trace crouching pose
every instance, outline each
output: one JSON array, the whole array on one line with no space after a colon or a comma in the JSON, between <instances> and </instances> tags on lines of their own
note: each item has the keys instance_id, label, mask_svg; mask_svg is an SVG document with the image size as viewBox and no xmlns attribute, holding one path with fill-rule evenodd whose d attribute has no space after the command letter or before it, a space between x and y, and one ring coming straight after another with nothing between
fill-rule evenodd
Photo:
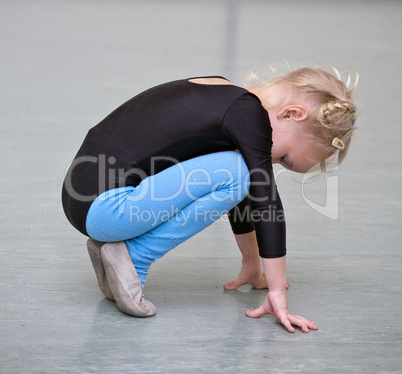
<instances>
[{"instance_id":1,"label":"crouching pose","mask_svg":"<svg viewBox=\"0 0 402 374\"><path fill-rule=\"evenodd\" d=\"M292 171L305 172L314 165L336 154L341 161L348 149L354 128L356 109L351 97L352 89L348 89L339 77L315 68L301 68L267 82L246 89L218 76L189 78L159 85L144 92L124 103L89 131L65 177L62 194L63 207L67 217L73 226L89 238L87 245L100 288L107 298L114 300L121 311L137 317L149 317L156 313L156 307L142 295L149 268L153 262L227 213L238 245L243 257L243 264L239 277L225 285L226 290L248 283L257 288L270 288L262 307L246 312L250 318L272 313L291 333L297 325L304 332L318 328L313 321L287 312L285 263L286 253L284 212L273 176L272 164L279 163Z\"/></svg>"}]
</instances>

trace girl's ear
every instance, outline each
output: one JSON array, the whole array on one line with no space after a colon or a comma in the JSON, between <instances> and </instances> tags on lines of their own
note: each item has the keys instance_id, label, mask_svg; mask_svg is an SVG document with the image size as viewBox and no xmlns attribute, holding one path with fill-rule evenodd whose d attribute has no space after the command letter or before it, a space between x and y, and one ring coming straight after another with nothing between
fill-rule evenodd
<instances>
[{"instance_id":1,"label":"girl's ear","mask_svg":"<svg viewBox=\"0 0 402 374\"><path fill-rule=\"evenodd\" d=\"M277 114L278 119L283 119L287 120L292 119L296 121L302 121L308 118L308 111L304 106L300 105L290 105L285 107Z\"/></svg>"}]
</instances>

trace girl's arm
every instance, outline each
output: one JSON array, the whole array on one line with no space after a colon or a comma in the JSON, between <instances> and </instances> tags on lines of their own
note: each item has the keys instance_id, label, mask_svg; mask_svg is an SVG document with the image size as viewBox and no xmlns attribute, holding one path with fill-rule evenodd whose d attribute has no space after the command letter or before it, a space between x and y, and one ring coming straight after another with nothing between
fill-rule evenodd
<instances>
[{"instance_id":1,"label":"girl's arm","mask_svg":"<svg viewBox=\"0 0 402 374\"><path fill-rule=\"evenodd\" d=\"M314 330L318 329L315 323L301 316L289 314L287 306L286 287L287 289L286 274L286 256L278 258L263 258L262 261L269 289L268 294L263 304L258 308L254 310L247 310L246 313L248 317L259 318L266 314L271 314L276 316L278 322L279 322L285 326L289 332L295 332L293 325L300 327L303 332L308 332L310 328Z\"/></svg>"},{"instance_id":2,"label":"girl's arm","mask_svg":"<svg viewBox=\"0 0 402 374\"><path fill-rule=\"evenodd\" d=\"M255 231L253 231L248 233L235 235L235 239L242 255L242 268L237 278L225 284L224 288L228 290L237 288L245 284L249 284L254 288L259 289L263 289L267 288L267 282L261 268L261 263Z\"/></svg>"}]
</instances>

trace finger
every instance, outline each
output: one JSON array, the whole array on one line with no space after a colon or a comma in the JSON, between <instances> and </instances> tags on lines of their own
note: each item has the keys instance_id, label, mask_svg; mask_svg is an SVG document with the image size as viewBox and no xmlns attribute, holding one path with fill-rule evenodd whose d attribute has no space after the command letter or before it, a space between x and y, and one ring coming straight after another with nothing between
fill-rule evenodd
<instances>
[{"instance_id":1,"label":"finger","mask_svg":"<svg viewBox=\"0 0 402 374\"><path fill-rule=\"evenodd\" d=\"M291 323L295 326L299 327L302 331L302 332L307 333L309 332L309 329L307 325L303 320L298 318L294 318L290 317L291 321Z\"/></svg>"},{"instance_id":2,"label":"finger","mask_svg":"<svg viewBox=\"0 0 402 374\"><path fill-rule=\"evenodd\" d=\"M281 320L278 322L282 323L282 324L289 332L294 333L295 331L295 330L290 321L288 318L285 318Z\"/></svg>"},{"instance_id":3,"label":"finger","mask_svg":"<svg viewBox=\"0 0 402 374\"><path fill-rule=\"evenodd\" d=\"M268 313L263 309L262 305L261 307L258 308L253 310L246 310L246 314L248 317L255 318L259 318L263 316Z\"/></svg>"},{"instance_id":4,"label":"finger","mask_svg":"<svg viewBox=\"0 0 402 374\"><path fill-rule=\"evenodd\" d=\"M303 324L299 324L301 325L299 326L302 331L302 332L307 333L309 332L309 330L308 326L304 323L301 323Z\"/></svg>"},{"instance_id":5,"label":"finger","mask_svg":"<svg viewBox=\"0 0 402 374\"><path fill-rule=\"evenodd\" d=\"M309 332L310 329L315 330L319 329L318 328L318 327L314 322L299 316L298 315L298 319L295 321L294 325L296 325L300 327L303 332Z\"/></svg>"},{"instance_id":6,"label":"finger","mask_svg":"<svg viewBox=\"0 0 402 374\"><path fill-rule=\"evenodd\" d=\"M314 322L299 316L291 315L289 317L290 322L294 325L299 327L302 331L306 333L309 332L309 329L316 330L318 329L318 327Z\"/></svg>"},{"instance_id":7,"label":"finger","mask_svg":"<svg viewBox=\"0 0 402 374\"><path fill-rule=\"evenodd\" d=\"M307 320L307 324L308 328L314 330L318 330L318 326L312 321Z\"/></svg>"}]
</instances>

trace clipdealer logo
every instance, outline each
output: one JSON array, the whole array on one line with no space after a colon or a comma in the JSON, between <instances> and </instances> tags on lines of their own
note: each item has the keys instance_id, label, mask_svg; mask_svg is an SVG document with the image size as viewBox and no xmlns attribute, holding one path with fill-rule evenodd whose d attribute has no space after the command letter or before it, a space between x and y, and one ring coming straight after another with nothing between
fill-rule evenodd
<instances>
[{"instance_id":1,"label":"clipdealer logo","mask_svg":"<svg viewBox=\"0 0 402 374\"><path fill-rule=\"evenodd\" d=\"M337 220L339 216L339 183L337 174L333 175L338 169L338 162L334 163L333 161L327 160L325 162L325 170L322 172L319 166L314 167L307 173L303 175L302 184L302 196L304 200L309 206L322 215L333 220ZM324 172L326 184L325 197L325 202L323 206L311 200L306 196L305 191L305 185L308 180L316 177L323 174Z\"/></svg>"},{"instance_id":2,"label":"clipdealer logo","mask_svg":"<svg viewBox=\"0 0 402 374\"><path fill-rule=\"evenodd\" d=\"M333 173L338 170L337 162L332 159L325 161L325 167L323 171L318 164L303 175L301 182L301 190L303 201L315 211L324 216L332 220L337 220L339 216L339 184L338 175ZM82 201L93 201L97 195L95 194L87 196L81 195L75 191L71 182L71 174L73 169L83 163L90 162L88 163L97 164L98 178L98 191L101 192L116 188L116 181L124 181L127 176L136 175L142 180L140 193L130 198L136 201L140 200L150 187L153 200L155 201L174 198L175 194L172 196L165 196L161 198L153 194L152 186L148 186L147 176L143 170L135 168L128 170L113 168L116 161L114 157L105 157L102 153L99 157L89 156L80 157L71 162L66 169L65 178L65 185L68 192L73 198ZM325 191L320 192L321 198L324 197L324 204L320 204L307 196L306 191L306 186L311 185L310 181L320 177L325 177ZM186 176L183 169L181 171L181 182L177 194L183 189L191 195L187 183L192 175L201 171L207 176L208 172L198 169ZM157 157L151 161L153 170L157 161L167 161L173 165L181 166L179 161L169 157ZM277 180L281 174L285 173L289 170L283 168L274 171L274 179ZM267 175L264 183L270 184L270 177ZM105 185L105 175L109 183L109 185ZM271 196L272 201L276 201L276 196ZM223 172L227 170L221 169L215 172ZM205 182L197 182L199 183L208 183L208 177ZM250 173L262 171L254 170ZM243 188L247 188L246 182ZM190 185L195 183L191 182Z\"/></svg>"}]
</instances>

